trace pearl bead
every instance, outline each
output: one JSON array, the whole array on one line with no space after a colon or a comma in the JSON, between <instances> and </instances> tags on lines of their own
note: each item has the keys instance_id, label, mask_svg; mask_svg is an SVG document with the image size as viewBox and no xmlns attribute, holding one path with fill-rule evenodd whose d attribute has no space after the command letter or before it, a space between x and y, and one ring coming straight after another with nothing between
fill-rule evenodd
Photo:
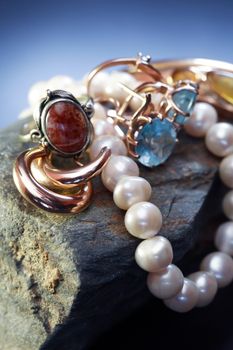
<instances>
[{"instance_id":1,"label":"pearl bead","mask_svg":"<svg viewBox=\"0 0 233 350\"><path fill-rule=\"evenodd\" d=\"M91 120L92 122L93 128L94 126L94 131L95 137L98 137L104 135L116 135L116 132L114 126L108 120L100 119L95 119L95 118Z\"/></svg>"},{"instance_id":2,"label":"pearl bead","mask_svg":"<svg viewBox=\"0 0 233 350\"><path fill-rule=\"evenodd\" d=\"M155 110L157 110L161 101L164 96L163 94L159 93L152 93L151 96L151 102L153 103ZM130 108L134 111L138 110L142 105L142 100L140 98L134 97L133 97L130 102ZM142 96L144 95L143 93Z\"/></svg>"},{"instance_id":3,"label":"pearl bead","mask_svg":"<svg viewBox=\"0 0 233 350\"><path fill-rule=\"evenodd\" d=\"M221 161L219 169L220 177L224 184L229 187L232 188L233 188L233 154L232 154L228 156Z\"/></svg>"},{"instance_id":4,"label":"pearl bead","mask_svg":"<svg viewBox=\"0 0 233 350\"><path fill-rule=\"evenodd\" d=\"M206 271L212 272L215 276L219 287L224 287L231 283L233 279L233 262L232 258L228 255L222 252L215 252L206 256L203 260L201 264L201 270Z\"/></svg>"},{"instance_id":5,"label":"pearl bead","mask_svg":"<svg viewBox=\"0 0 233 350\"><path fill-rule=\"evenodd\" d=\"M224 157L228 155L233 152L233 127L232 125L228 123L223 122L221 123L217 123L212 126L208 131L206 135L206 140L205 138L206 145L209 151L213 153L215 155L220 157Z\"/></svg>"},{"instance_id":6,"label":"pearl bead","mask_svg":"<svg viewBox=\"0 0 233 350\"><path fill-rule=\"evenodd\" d=\"M81 97L82 96L87 95L87 91L86 86L83 85L79 82L73 82L73 83L66 86L65 90L70 93L77 98Z\"/></svg>"},{"instance_id":7,"label":"pearl bead","mask_svg":"<svg viewBox=\"0 0 233 350\"><path fill-rule=\"evenodd\" d=\"M165 96L161 93L152 93L151 96L151 101L153 104L156 110L157 109L158 109L159 106L161 101L164 97Z\"/></svg>"},{"instance_id":8,"label":"pearl bead","mask_svg":"<svg viewBox=\"0 0 233 350\"><path fill-rule=\"evenodd\" d=\"M104 119L105 121L106 117L106 111L104 107L99 103L95 102L97 103L94 103L94 112L93 116L91 120L96 119Z\"/></svg>"},{"instance_id":9,"label":"pearl bead","mask_svg":"<svg viewBox=\"0 0 233 350\"><path fill-rule=\"evenodd\" d=\"M47 82L43 81L40 81L36 83L30 88L28 95L28 99L29 103L33 108L40 100L40 99L46 96L47 86Z\"/></svg>"},{"instance_id":10,"label":"pearl bead","mask_svg":"<svg viewBox=\"0 0 233 350\"><path fill-rule=\"evenodd\" d=\"M103 147L107 147L112 150L111 151L113 155L127 155L127 149L123 141L116 136L110 135L103 135L96 138L91 145L89 149L90 155L90 159L93 160L95 159Z\"/></svg>"},{"instance_id":11,"label":"pearl bead","mask_svg":"<svg viewBox=\"0 0 233 350\"><path fill-rule=\"evenodd\" d=\"M173 252L172 247L169 241L165 237L157 236L152 238L142 241L138 246L135 253L135 258L138 265L143 269L149 272L156 272L167 267L172 262L173 256Z\"/></svg>"},{"instance_id":12,"label":"pearl bead","mask_svg":"<svg viewBox=\"0 0 233 350\"><path fill-rule=\"evenodd\" d=\"M106 85L104 89L106 97L113 98L121 103L123 103L128 94L128 92L117 82L113 80L114 81L111 81Z\"/></svg>"},{"instance_id":13,"label":"pearl bead","mask_svg":"<svg viewBox=\"0 0 233 350\"><path fill-rule=\"evenodd\" d=\"M143 239L149 238L155 236L159 231L162 225L162 216L159 208L155 205L149 202L140 202L131 206L127 211L125 217L125 225L128 232L134 236Z\"/></svg>"},{"instance_id":14,"label":"pearl bead","mask_svg":"<svg viewBox=\"0 0 233 350\"><path fill-rule=\"evenodd\" d=\"M164 300L164 304L169 308L174 311L178 312L183 313L187 312L193 309L196 305L198 301L199 293L198 289L194 282L186 278L185 277L182 290L175 296L166 300Z\"/></svg>"},{"instance_id":15,"label":"pearl bead","mask_svg":"<svg viewBox=\"0 0 233 350\"><path fill-rule=\"evenodd\" d=\"M197 302L196 306L198 307L202 307L207 305L211 303L215 296L217 292L218 287L217 282L215 277L212 273L208 272L197 272L188 276L189 279L193 281L196 285L199 291L198 301Z\"/></svg>"},{"instance_id":16,"label":"pearl bead","mask_svg":"<svg viewBox=\"0 0 233 350\"><path fill-rule=\"evenodd\" d=\"M25 119L31 117L33 114L33 108L29 107L30 108L27 108L21 111L19 115L18 116L19 119ZM29 129L28 131L30 131Z\"/></svg>"},{"instance_id":17,"label":"pearl bead","mask_svg":"<svg viewBox=\"0 0 233 350\"><path fill-rule=\"evenodd\" d=\"M105 91L103 87L109 84L110 79L110 75L107 73L102 71L102 72L97 73L94 77L91 82L90 89L90 96L96 98L105 98L106 96ZM87 78L84 78L84 84L86 79Z\"/></svg>"},{"instance_id":18,"label":"pearl bead","mask_svg":"<svg viewBox=\"0 0 233 350\"><path fill-rule=\"evenodd\" d=\"M122 71L115 71L113 72L112 72L110 77L112 82L120 82L130 88L134 88L136 86L137 82L137 80L130 74L126 72Z\"/></svg>"},{"instance_id":19,"label":"pearl bead","mask_svg":"<svg viewBox=\"0 0 233 350\"><path fill-rule=\"evenodd\" d=\"M139 170L138 166L131 158L124 156L119 156L113 155L108 162L104 168L101 175L102 181L105 186L109 191L113 191L116 185L122 176L128 175L131 176L138 176L139 174Z\"/></svg>"},{"instance_id":20,"label":"pearl bead","mask_svg":"<svg viewBox=\"0 0 233 350\"><path fill-rule=\"evenodd\" d=\"M211 105L207 103L202 102L198 102L194 107L193 111L191 115L187 120L184 126L186 132L192 136L197 137L201 137L205 136L210 127L216 123L218 118L217 112L215 108Z\"/></svg>"},{"instance_id":21,"label":"pearl bead","mask_svg":"<svg viewBox=\"0 0 233 350\"><path fill-rule=\"evenodd\" d=\"M74 81L71 77L63 75L59 75L52 77L47 83L47 88L51 90L67 90L65 91L72 92L67 88L74 83Z\"/></svg>"},{"instance_id":22,"label":"pearl bead","mask_svg":"<svg viewBox=\"0 0 233 350\"><path fill-rule=\"evenodd\" d=\"M148 201L150 199L152 190L150 185L148 181L141 177L133 176L123 176L118 182L114 190L113 197L113 199L116 205L120 208L126 210L131 206L136 203L144 201Z\"/></svg>"},{"instance_id":23,"label":"pearl bead","mask_svg":"<svg viewBox=\"0 0 233 350\"><path fill-rule=\"evenodd\" d=\"M229 221L220 225L216 233L215 240L215 244L218 250L219 250L229 255L233 256L233 222Z\"/></svg>"},{"instance_id":24,"label":"pearl bead","mask_svg":"<svg viewBox=\"0 0 233 350\"><path fill-rule=\"evenodd\" d=\"M180 269L176 266L172 264L166 268L155 273L149 272L147 280L147 284L148 288L153 295L161 299L167 299L172 297L176 295L180 292L183 286L184 280L183 274L182 273Z\"/></svg>"},{"instance_id":25,"label":"pearl bead","mask_svg":"<svg viewBox=\"0 0 233 350\"><path fill-rule=\"evenodd\" d=\"M133 111L137 111L142 105L142 100L140 98L134 97L130 100L129 107L130 105L130 107Z\"/></svg>"},{"instance_id":26,"label":"pearl bead","mask_svg":"<svg viewBox=\"0 0 233 350\"><path fill-rule=\"evenodd\" d=\"M227 218L230 218L228 219L233 220L233 190L229 191L224 197L223 202L223 211Z\"/></svg>"},{"instance_id":27,"label":"pearl bead","mask_svg":"<svg viewBox=\"0 0 233 350\"><path fill-rule=\"evenodd\" d=\"M119 71L117 72L113 72L110 76L110 78L108 82L104 87L104 91L106 96L111 97L117 100L121 103L123 103L125 99L128 95L129 93L118 83L121 83L132 89L134 89L137 83L136 79L131 75L128 73Z\"/></svg>"}]
</instances>

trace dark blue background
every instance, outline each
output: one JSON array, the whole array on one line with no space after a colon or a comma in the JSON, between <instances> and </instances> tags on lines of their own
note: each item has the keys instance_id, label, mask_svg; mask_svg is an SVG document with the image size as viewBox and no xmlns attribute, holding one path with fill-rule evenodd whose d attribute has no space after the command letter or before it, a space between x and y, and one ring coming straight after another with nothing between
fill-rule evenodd
<instances>
[{"instance_id":1,"label":"dark blue background","mask_svg":"<svg viewBox=\"0 0 233 350\"><path fill-rule=\"evenodd\" d=\"M233 62L233 0L211 1L180 1L164 0L156 1L144 0L131 2L127 1L74 1L17 1L0 1L0 89L1 93L0 114L0 128L15 120L21 109L27 106L27 92L30 85L39 80L47 79L57 74L67 74L79 79L87 71L100 62L109 58L134 55L139 51L150 54L155 58L205 57Z\"/></svg>"}]
</instances>

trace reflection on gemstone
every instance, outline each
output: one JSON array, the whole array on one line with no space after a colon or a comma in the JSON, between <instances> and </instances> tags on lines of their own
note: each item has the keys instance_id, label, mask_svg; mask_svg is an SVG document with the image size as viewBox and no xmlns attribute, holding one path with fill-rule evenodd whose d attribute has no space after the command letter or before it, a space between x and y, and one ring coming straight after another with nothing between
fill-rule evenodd
<instances>
[{"instance_id":1,"label":"reflection on gemstone","mask_svg":"<svg viewBox=\"0 0 233 350\"><path fill-rule=\"evenodd\" d=\"M154 167L165 162L171 154L173 150L176 143L176 138L177 134L175 129L171 122L165 119L163 120L156 118L152 122L147 124L140 130L136 139L138 142L137 147L136 145L135 150L139 157L139 162L148 167Z\"/></svg>"},{"instance_id":2,"label":"reflection on gemstone","mask_svg":"<svg viewBox=\"0 0 233 350\"><path fill-rule=\"evenodd\" d=\"M222 73L221 73L212 72L208 73L208 80L210 88L229 103L233 104L233 74L227 73L226 74Z\"/></svg>"},{"instance_id":3,"label":"reflection on gemstone","mask_svg":"<svg viewBox=\"0 0 233 350\"><path fill-rule=\"evenodd\" d=\"M172 97L174 103L175 103L177 107L185 113L190 113L192 110L196 101L197 94L195 91L186 89L182 89L182 90L175 92Z\"/></svg>"},{"instance_id":4,"label":"reflection on gemstone","mask_svg":"<svg viewBox=\"0 0 233 350\"><path fill-rule=\"evenodd\" d=\"M57 149L58 151L69 154L77 153L81 152L87 141L88 130L88 126L86 118L83 112L79 106L71 102L67 101L60 101L55 103L49 108L46 119L46 132L49 143Z\"/></svg>"}]
</instances>

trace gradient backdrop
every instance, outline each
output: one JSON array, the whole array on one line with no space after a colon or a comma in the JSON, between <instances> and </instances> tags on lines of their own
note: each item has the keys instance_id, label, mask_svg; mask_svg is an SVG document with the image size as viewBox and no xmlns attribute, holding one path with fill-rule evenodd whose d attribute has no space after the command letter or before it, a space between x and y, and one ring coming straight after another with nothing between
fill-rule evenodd
<instances>
[{"instance_id":1,"label":"gradient backdrop","mask_svg":"<svg viewBox=\"0 0 233 350\"><path fill-rule=\"evenodd\" d=\"M131 2L126 0L106 1L101 0L95 1L51 1L0 0L0 89L1 93L0 114L0 127L4 127L15 120L20 111L27 106L27 91L35 81L47 79L58 74L66 74L79 78L94 66L105 59L123 56L133 56L139 51L152 55L154 59L169 58L205 57L233 62L233 0L210 1L164 0L156 1L144 0Z\"/></svg>"}]
</instances>

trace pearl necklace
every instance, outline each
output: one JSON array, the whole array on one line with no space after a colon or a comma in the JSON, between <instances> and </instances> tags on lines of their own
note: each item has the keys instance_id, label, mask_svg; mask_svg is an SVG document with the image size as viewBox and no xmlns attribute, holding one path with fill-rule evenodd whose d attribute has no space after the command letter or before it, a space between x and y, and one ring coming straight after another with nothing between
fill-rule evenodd
<instances>
[{"instance_id":1,"label":"pearl necklace","mask_svg":"<svg viewBox=\"0 0 233 350\"><path fill-rule=\"evenodd\" d=\"M93 123L95 134L95 138L89 150L90 159L94 160L102 148L107 146L112 152L112 156L103 171L101 176L104 186L113 193L113 199L117 207L126 211L125 218L125 227L128 232L143 241L138 245L135 254L135 259L139 267L148 272L147 284L150 291L153 295L163 300L165 305L176 312L186 312L196 307L202 307L208 305L214 298L218 289L229 285L233 279L233 137L233 126L228 123L218 122L217 111L211 104L216 102L212 97L208 97L210 103L198 102L195 106L193 112L184 125L186 132L193 137L204 137L206 145L209 151L216 156L223 158L219 167L220 178L225 185L231 189L225 196L222 203L223 211L229 221L220 225L216 232L214 241L217 251L207 255L200 264L200 271L192 273L186 279L179 268L172 263L173 257L173 250L170 241L159 234L162 224L162 215L158 207L149 201L151 196L152 189L147 180L139 176L139 168L136 162L127 156L128 151L123 139L123 134L106 117L106 109L98 100L108 100L113 97L114 101L123 102L127 92L118 86L119 81L132 89L136 87L136 81L133 76L125 72L114 72L110 75L105 72L100 72L92 81L90 92L95 99ZM82 82L74 82L71 78L58 76L48 82L35 84L30 90L29 95L30 108L21 113L21 118L31 115L33 107L43 95L46 88L63 88L77 96L81 96L86 93L86 79ZM155 107L159 105L162 97L161 93L152 93L151 98ZM140 102L137 98L133 97L130 102L130 108L134 111L139 108ZM169 62L156 63L157 68L170 70ZM226 110L229 106L220 99L217 103ZM206 91L206 79L202 80ZM224 68L228 66L224 62Z\"/></svg>"},{"instance_id":2,"label":"pearl necklace","mask_svg":"<svg viewBox=\"0 0 233 350\"><path fill-rule=\"evenodd\" d=\"M104 186L113 193L113 199L117 207L126 211L124 222L127 231L132 235L143 240L138 246L135 253L135 259L139 267L148 272L147 285L151 293L158 298L162 299L165 305L176 312L186 312L196 307L202 307L208 305L214 298L218 289L229 285L233 279L233 221L228 221L220 225L216 232L214 241L217 251L207 255L200 264L200 271L193 273L185 278L180 269L172 263L173 257L173 250L170 241L159 234L162 224L162 215L158 207L149 201L151 194L151 187L147 180L139 176L139 168L135 161L128 157L126 146L114 127L106 118L106 111L100 103L95 103L95 111L93 122L96 138L90 148L90 156L93 160L103 146L111 148L112 156L104 169L101 176ZM220 178L225 185L233 189L233 126L225 122L217 122L218 117L216 109L208 103L198 102L195 106L192 114L188 119L184 127L187 133L194 137L204 137L206 146L210 152L219 157L223 158L219 168ZM223 200L223 212L229 220L233 220L233 190L229 190ZM131 78L128 73L115 73L115 78L125 79L129 84ZM111 90L112 96L121 100L120 92L112 83ZM100 84L96 82L94 88L99 89L93 93L100 93ZM132 105L137 103L133 100Z\"/></svg>"}]
</instances>

